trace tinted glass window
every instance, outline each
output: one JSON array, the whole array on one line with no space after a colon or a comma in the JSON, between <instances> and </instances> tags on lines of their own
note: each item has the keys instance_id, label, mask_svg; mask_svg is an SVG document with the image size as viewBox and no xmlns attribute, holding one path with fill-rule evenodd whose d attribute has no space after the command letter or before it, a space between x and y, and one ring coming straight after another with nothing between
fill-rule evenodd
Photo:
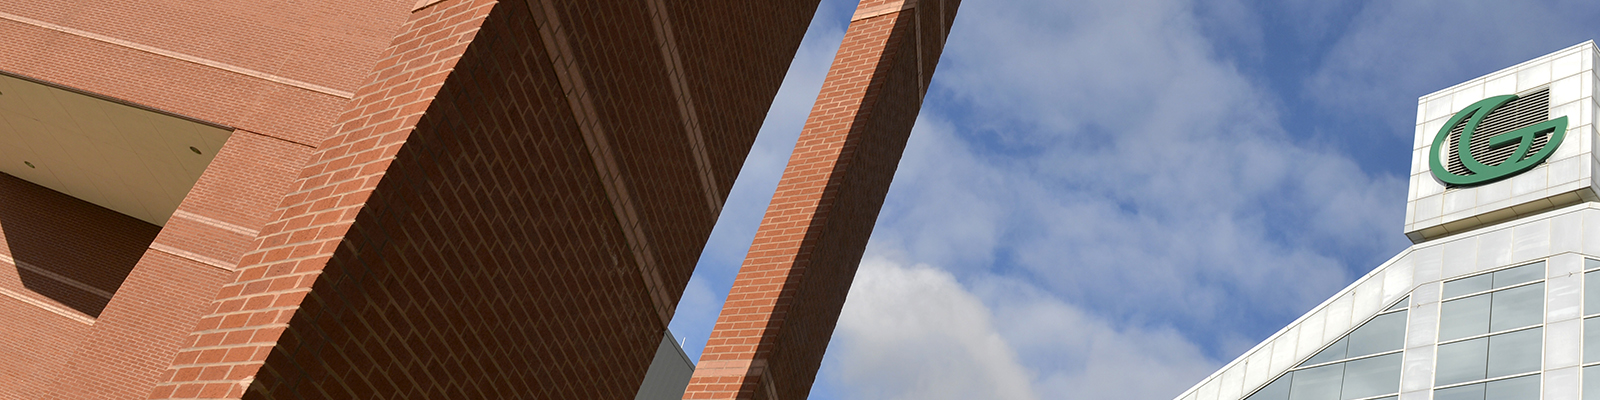
<instances>
[{"instance_id":1,"label":"tinted glass window","mask_svg":"<svg viewBox=\"0 0 1600 400\"><path fill-rule=\"evenodd\" d=\"M1542 357L1542 328L1535 328L1526 330L1496 335L1489 337L1487 373L1489 378L1539 370Z\"/></svg>"},{"instance_id":2,"label":"tinted glass window","mask_svg":"<svg viewBox=\"0 0 1600 400\"><path fill-rule=\"evenodd\" d=\"M1485 400L1484 393L1484 385L1479 384L1436 390L1434 394L1434 400Z\"/></svg>"},{"instance_id":3,"label":"tinted glass window","mask_svg":"<svg viewBox=\"0 0 1600 400\"><path fill-rule=\"evenodd\" d=\"M1343 371L1345 363L1331 365L1296 371L1293 375L1290 400L1340 400L1339 396Z\"/></svg>"},{"instance_id":4,"label":"tinted glass window","mask_svg":"<svg viewBox=\"0 0 1600 400\"><path fill-rule=\"evenodd\" d=\"M1585 274L1585 283L1583 313L1587 315L1600 313L1600 271L1594 271Z\"/></svg>"},{"instance_id":5,"label":"tinted glass window","mask_svg":"<svg viewBox=\"0 0 1600 400\"><path fill-rule=\"evenodd\" d=\"M1493 273L1493 284L1495 288L1501 288L1523 283L1535 281L1543 279L1545 275L1545 264L1542 262L1504 270Z\"/></svg>"},{"instance_id":6,"label":"tinted glass window","mask_svg":"<svg viewBox=\"0 0 1600 400\"><path fill-rule=\"evenodd\" d=\"M1600 365L1585 367L1582 372L1582 386L1583 400L1600 400Z\"/></svg>"},{"instance_id":7,"label":"tinted glass window","mask_svg":"<svg viewBox=\"0 0 1600 400\"><path fill-rule=\"evenodd\" d=\"M1348 338L1341 338L1340 340L1317 354L1301 364L1302 366L1313 365L1340 360L1345 358L1348 342Z\"/></svg>"},{"instance_id":8,"label":"tinted glass window","mask_svg":"<svg viewBox=\"0 0 1600 400\"><path fill-rule=\"evenodd\" d=\"M1600 318L1592 318L1584 320L1583 325L1583 363L1600 362Z\"/></svg>"},{"instance_id":9,"label":"tinted glass window","mask_svg":"<svg viewBox=\"0 0 1600 400\"><path fill-rule=\"evenodd\" d=\"M1540 400L1540 375L1532 375L1510 379L1486 382L1485 398L1496 400Z\"/></svg>"},{"instance_id":10,"label":"tinted glass window","mask_svg":"<svg viewBox=\"0 0 1600 400\"><path fill-rule=\"evenodd\" d=\"M1401 349L1404 343L1406 324L1406 312L1397 312L1378 316L1354 331L1349 337L1347 357L1356 357Z\"/></svg>"},{"instance_id":11,"label":"tinted glass window","mask_svg":"<svg viewBox=\"0 0 1600 400\"><path fill-rule=\"evenodd\" d=\"M1444 302L1441 307L1440 316L1440 341L1446 341L1488 333L1489 325L1491 293Z\"/></svg>"},{"instance_id":12,"label":"tinted glass window","mask_svg":"<svg viewBox=\"0 0 1600 400\"><path fill-rule=\"evenodd\" d=\"M1486 377L1488 338L1480 338L1471 340L1442 345L1438 347L1435 385L1446 385L1483 379Z\"/></svg>"},{"instance_id":13,"label":"tinted glass window","mask_svg":"<svg viewBox=\"0 0 1600 400\"><path fill-rule=\"evenodd\" d=\"M1384 311L1390 311L1404 309L1408 307L1409 303L1409 295L1408 297L1403 298L1393 305Z\"/></svg>"},{"instance_id":14,"label":"tinted glass window","mask_svg":"<svg viewBox=\"0 0 1600 400\"><path fill-rule=\"evenodd\" d=\"M1400 353L1351 361L1346 363L1341 398L1345 400L1359 399L1398 392L1402 357Z\"/></svg>"},{"instance_id":15,"label":"tinted glass window","mask_svg":"<svg viewBox=\"0 0 1600 400\"><path fill-rule=\"evenodd\" d=\"M1493 288L1493 278L1491 274L1486 274L1443 283L1442 298L1450 298L1467 294L1480 292L1489 290Z\"/></svg>"},{"instance_id":16,"label":"tinted glass window","mask_svg":"<svg viewBox=\"0 0 1600 400\"><path fill-rule=\"evenodd\" d=\"M1492 302L1489 331L1494 332L1539 324L1543 321L1544 283L1537 284L1499 291L1492 293Z\"/></svg>"},{"instance_id":17,"label":"tinted glass window","mask_svg":"<svg viewBox=\"0 0 1600 400\"><path fill-rule=\"evenodd\" d=\"M1246 398L1246 400L1286 400L1289 396L1290 383L1292 379L1292 372L1277 379L1252 395Z\"/></svg>"}]
</instances>

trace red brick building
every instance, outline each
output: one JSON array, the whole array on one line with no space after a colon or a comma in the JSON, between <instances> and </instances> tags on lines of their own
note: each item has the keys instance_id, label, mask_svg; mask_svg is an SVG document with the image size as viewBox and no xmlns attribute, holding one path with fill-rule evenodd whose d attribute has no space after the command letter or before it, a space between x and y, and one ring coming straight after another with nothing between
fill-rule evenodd
<instances>
[{"instance_id":1,"label":"red brick building","mask_svg":"<svg viewBox=\"0 0 1600 400\"><path fill-rule=\"evenodd\" d=\"M633 397L818 2L485 0L265 1L170 1L34 0L0 4L0 111L0 321L0 399L251 398L482 398L623 399ZM952 19L955 0L867 1L863 2L829 81L861 81L831 92L858 100L819 104L807 131L843 132L822 147L870 150L802 155L809 132L791 163L809 159L813 167L865 164L872 174L841 174L846 190L805 192L813 205L844 201L853 222L817 225L850 237L819 253L845 269L806 284L824 286L805 340L777 339L774 357L786 397L804 397L870 229ZM867 115L841 125L817 118L819 114ZM851 41L864 20L877 24L866 40Z\"/></svg>"}]
</instances>

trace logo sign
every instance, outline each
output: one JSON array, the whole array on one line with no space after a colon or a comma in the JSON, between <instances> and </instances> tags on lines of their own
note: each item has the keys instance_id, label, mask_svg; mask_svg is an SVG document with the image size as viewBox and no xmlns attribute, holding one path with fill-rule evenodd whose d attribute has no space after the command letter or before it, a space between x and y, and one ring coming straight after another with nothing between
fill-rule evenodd
<instances>
[{"instance_id":1,"label":"logo sign","mask_svg":"<svg viewBox=\"0 0 1600 400\"><path fill-rule=\"evenodd\" d=\"M1531 169L1549 157L1562 141L1569 121L1565 116L1497 135L1488 140L1488 149L1498 149L1510 146L1517 146L1506 160L1495 165L1488 165L1480 161L1473 153L1470 143L1480 123L1498 108L1517 98L1514 94L1487 98L1472 104L1456 114L1443 126L1433 142L1430 152L1430 168L1434 177L1447 184L1457 186L1469 186L1485 184L1506 178ZM1446 158L1440 153L1446 149L1445 143L1449 138L1450 131L1464 120L1466 122L1457 142L1453 147L1463 166L1472 173L1464 175L1458 175L1448 170L1445 165ZM1537 136L1542 134L1550 135L1546 145L1535 154L1528 154Z\"/></svg>"}]
</instances>

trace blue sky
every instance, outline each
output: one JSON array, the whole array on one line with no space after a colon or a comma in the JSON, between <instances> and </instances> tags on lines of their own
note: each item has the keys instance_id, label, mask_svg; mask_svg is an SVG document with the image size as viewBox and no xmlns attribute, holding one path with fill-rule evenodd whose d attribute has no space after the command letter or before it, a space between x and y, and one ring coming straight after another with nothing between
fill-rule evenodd
<instances>
[{"instance_id":1,"label":"blue sky","mask_svg":"<svg viewBox=\"0 0 1600 400\"><path fill-rule=\"evenodd\" d=\"M1600 5L1587 1L1401 1L965 0L812 393L814 399L1169 399L1407 246L1401 231L1417 96L1600 36ZM823 0L670 326L692 358L698 358L848 23L856 1Z\"/></svg>"}]
</instances>

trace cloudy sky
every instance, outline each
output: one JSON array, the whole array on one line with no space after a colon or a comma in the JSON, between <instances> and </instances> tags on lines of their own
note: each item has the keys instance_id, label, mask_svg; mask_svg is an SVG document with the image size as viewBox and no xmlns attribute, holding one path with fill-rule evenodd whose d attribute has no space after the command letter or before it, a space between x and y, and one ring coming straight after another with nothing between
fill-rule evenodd
<instances>
[{"instance_id":1,"label":"cloudy sky","mask_svg":"<svg viewBox=\"0 0 1600 400\"><path fill-rule=\"evenodd\" d=\"M1417 96L1600 36L1600 3L1582 1L1072 0L965 0L812 392L813 399L1170 399L1408 245L1401 231ZM849 21L855 0L823 0L670 327L697 360Z\"/></svg>"}]
</instances>

